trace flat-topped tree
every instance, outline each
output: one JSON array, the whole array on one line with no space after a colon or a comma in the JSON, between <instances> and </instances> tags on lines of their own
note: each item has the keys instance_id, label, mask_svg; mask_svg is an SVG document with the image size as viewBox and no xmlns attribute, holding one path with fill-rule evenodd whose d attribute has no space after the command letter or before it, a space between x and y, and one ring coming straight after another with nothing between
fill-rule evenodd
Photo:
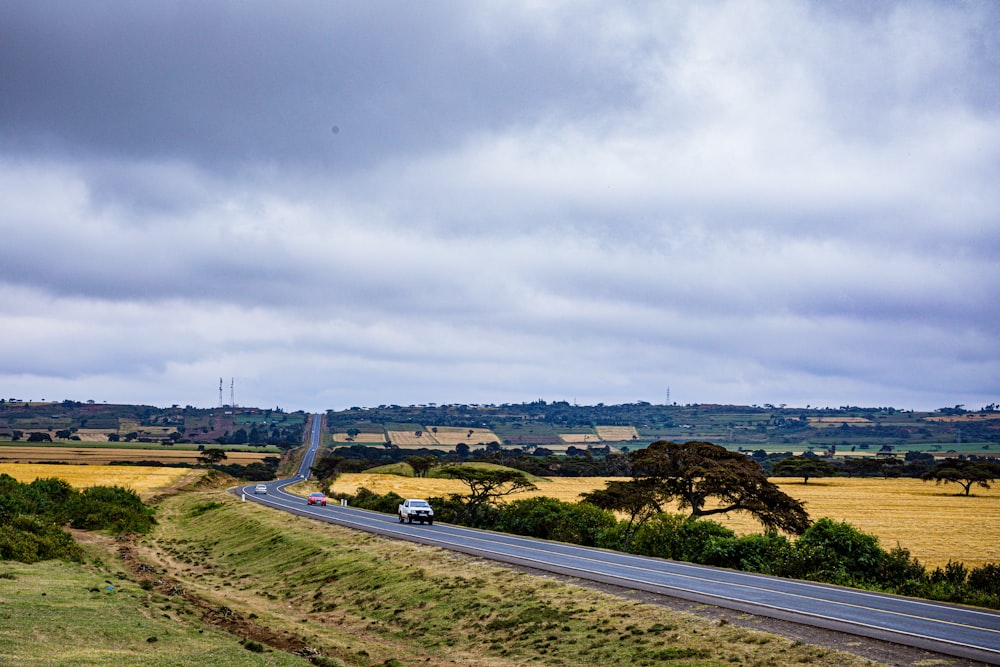
<instances>
[{"instance_id":1,"label":"flat-topped tree","mask_svg":"<svg viewBox=\"0 0 1000 667\"><path fill-rule=\"evenodd\" d=\"M527 477L524 473L518 470L501 468L488 468L465 465L444 466L437 471L440 476L458 480L466 484L470 490L470 494L467 498L468 505L494 504L499 498L523 491L533 490L537 488Z\"/></svg>"},{"instance_id":2,"label":"flat-topped tree","mask_svg":"<svg viewBox=\"0 0 1000 667\"><path fill-rule=\"evenodd\" d=\"M975 458L963 459L949 458L937 464L930 470L920 477L925 481L934 480L937 484L954 482L960 485L964 491L964 495L969 496L973 485L977 485L985 489L989 489L992 482L1000 478L1000 463Z\"/></svg>"},{"instance_id":3,"label":"flat-topped tree","mask_svg":"<svg viewBox=\"0 0 1000 667\"><path fill-rule=\"evenodd\" d=\"M644 490L658 505L677 500L682 509L689 509L693 518L736 511L748 512L766 527L800 535L810 526L810 520L802 502L790 497L768 480L759 464L742 454L711 443L695 441L684 443L657 441L646 448L629 454L633 470L633 480L627 483ZM716 507L706 508L708 499L714 499Z\"/></svg>"}]
</instances>

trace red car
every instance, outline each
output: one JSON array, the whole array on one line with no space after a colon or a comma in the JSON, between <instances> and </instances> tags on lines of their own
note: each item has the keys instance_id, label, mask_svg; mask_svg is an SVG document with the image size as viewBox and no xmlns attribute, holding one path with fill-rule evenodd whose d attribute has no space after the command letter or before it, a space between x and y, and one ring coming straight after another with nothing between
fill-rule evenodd
<instances>
[{"instance_id":1,"label":"red car","mask_svg":"<svg viewBox=\"0 0 1000 667\"><path fill-rule=\"evenodd\" d=\"M316 492L310 494L307 499L307 505L317 505L327 506L327 499L323 493Z\"/></svg>"}]
</instances>

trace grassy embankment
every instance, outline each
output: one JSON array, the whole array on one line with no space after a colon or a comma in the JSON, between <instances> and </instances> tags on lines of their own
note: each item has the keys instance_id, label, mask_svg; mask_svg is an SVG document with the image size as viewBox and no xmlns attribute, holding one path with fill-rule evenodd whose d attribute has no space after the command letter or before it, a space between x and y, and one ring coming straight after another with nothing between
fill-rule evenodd
<instances>
[{"instance_id":1,"label":"grassy embankment","mask_svg":"<svg viewBox=\"0 0 1000 667\"><path fill-rule=\"evenodd\" d=\"M38 565L0 564L0 663L13 666L138 664L159 666L308 665L307 660L223 633L205 620L205 608L236 622L246 632L266 627L275 638L320 650L314 665L559 665L660 664L693 666L794 664L831 665L872 664L856 657L522 573L429 547L398 542L281 513L214 491L186 492L161 501L157 530L140 544L141 559L153 564L154 573L128 574L117 557L116 543L86 545L90 557L84 565L49 561Z\"/></svg>"}]
</instances>

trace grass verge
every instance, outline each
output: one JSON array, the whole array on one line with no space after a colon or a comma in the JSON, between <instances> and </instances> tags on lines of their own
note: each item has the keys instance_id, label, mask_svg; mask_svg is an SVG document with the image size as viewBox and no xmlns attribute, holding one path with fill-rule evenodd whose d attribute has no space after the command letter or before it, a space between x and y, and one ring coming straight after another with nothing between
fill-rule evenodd
<instances>
[{"instance_id":1,"label":"grass verge","mask_svg":"<svg viewBox=\"0 0 1000 667\"><path fill-rule=\"evenodd\" d=\"M435 548L395 541L297 517L240 500L218 490L200 490L161 499L156 530L131 548L106 540L85 545L89 556L84 565L49 562L33 565L0 563L0 663L18 666L135 664L152 665L300 665L376 667L479 665L485 667L523 665L661 665L686 666L805 664L824 666L874 664L862 658L536 576ZM308 658L289 654L294 647Z\"/></svg>"}]
</instances>

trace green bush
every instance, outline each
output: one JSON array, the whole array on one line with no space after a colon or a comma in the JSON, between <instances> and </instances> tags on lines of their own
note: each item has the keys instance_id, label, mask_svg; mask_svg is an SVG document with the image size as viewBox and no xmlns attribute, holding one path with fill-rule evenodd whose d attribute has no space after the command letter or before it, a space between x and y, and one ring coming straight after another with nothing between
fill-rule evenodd
<instances>
[{"instance_id":1,"label":"green bush","mask_svg":"<svg viewBox=\"0 0 1000 667\"><path fill-rule=\"evenodd\" d=\"M349 503L353 506L374 511L390 514L397 514L398 506L406 499L394 492L390 492L384 495L379 495L364 487L360 487Z\"/></svg>"},{"instance_id":2,"label":"green bush","mask_svg":"<svg viewBox=\"0 0 1000 667\"><path fill-rule=\"evenodd\" d=\"M40 478L28 484L19 483L8 475L0 475L0 559L33 562L55 558L79 560L83 554L69 535L59 527L67 523L80 529L108 529L114 532L147 532L155 522L152 510L146 507L133 491L119 487L92 487L81 492L74 489L65 481L57 478Z\"/></svg>"},{"instance_id":3,"label":"green bush","mask_svg":"<svg viewBox=\"0 0 1000 667\"><path fill-rule=\"evenodd\" d=\"M97 486L85 489L69 502L70 522L73 528L92 530L107 529L117 534L125 532L147 533L155 523L152 510L146 507L134 491L120 487Z\"/></svg>"},{"instance_id":4,"label":"green bush","mask_svg":"<svg viewBox=\"0 0 1000 667\"><path fill-rule=\"evenodd\" d=\"M570 503L547 497L535 497L515 501L501 507L495 529L500 531L587 546L596 546L602 534L618 522L611 513L586 503Z\"/></svg>"},{"instance_id":5,"label":"green bush","mask_svg":"<svg viewBox=\"0 0 1000 667\"><path fill-rule=\"evenodd\" d=\"M628 550L633 553L698 563L706 563L710 560L717 560L725 558L718 551L726 546L718 542L720 538L724 540L735 538L735 533L721 524L711 521L694 519L684 515L662 513L651 518L636 531Z\"/></svg>"},{"instance_id":6,"label":"green bush","mask_svg":"<svg viewBox=\"0 0 1000 667\"><path fill-rule=\"evenodd\" d=\"M784 576L794 558L794 545L783 535L773 531L767 533L742 536L734 540L733 560L724 564L724 566L746 571L779 576Z\"/></svg>"},{"instance_id":7,"label":"green bush","mask_svg":"<svg viewBox=\"0 0 1000 667\"><path fill-rule=\"evenodd\" d=\"M12 560L27 563L32 563L57 558L81 562L83 558L82 549L75 543L70 535L55 525L34 516L22 515L15 518L10 522L0 525L0 560Z\"/></svg>"},{"instance_id":8,"label":"green bush","mask_svg":"<svg viewBox=\"0 0 1000 667\"><path fill-rule=\"evenodd\" d=\"M877 537L862 532L846 522L837 522L828 518L821 518L814 523L796 541L797 564L793 569L793 576L827 582L848 585L860 583L879 583L878 574L886 552L879 546Z\"/></svg>"}]
</instances>

